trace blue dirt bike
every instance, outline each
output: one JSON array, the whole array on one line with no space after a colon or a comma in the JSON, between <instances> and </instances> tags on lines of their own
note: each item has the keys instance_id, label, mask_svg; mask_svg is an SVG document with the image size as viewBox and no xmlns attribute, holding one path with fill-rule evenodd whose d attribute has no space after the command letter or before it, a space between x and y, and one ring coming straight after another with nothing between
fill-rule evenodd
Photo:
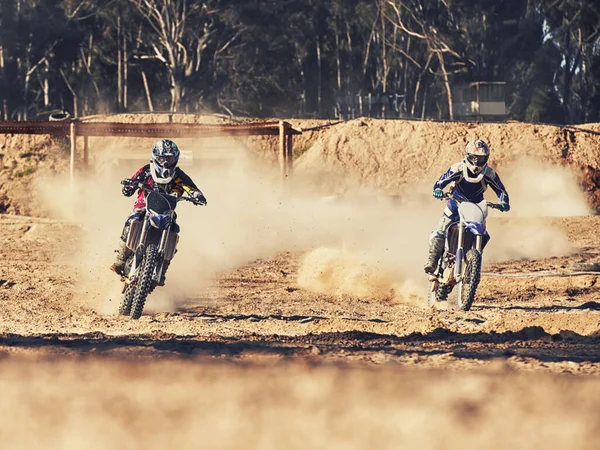
<instances>
[{"instance_id":1,"label":"blue dirt bike","mask_svg":"<svg viewBox=\"0 0 600 450\"><path fill-rule=\"evenodd\" d=\"M500 205L483 201L478 203L456 200L460 202L458 210L459 220L451 224L446 232L445 249L434 274L429 276L428 305L433 308L437 302L447 301L449 295L456 286L456 304L459 309L466 311L472 306L481 277L482 257L482 252L490 237L486 229L485 223L488 213L488 208L500 209ZM445 194L441 199L446 200L453 197L449 194Z\"/></svg>"}]
</instances>

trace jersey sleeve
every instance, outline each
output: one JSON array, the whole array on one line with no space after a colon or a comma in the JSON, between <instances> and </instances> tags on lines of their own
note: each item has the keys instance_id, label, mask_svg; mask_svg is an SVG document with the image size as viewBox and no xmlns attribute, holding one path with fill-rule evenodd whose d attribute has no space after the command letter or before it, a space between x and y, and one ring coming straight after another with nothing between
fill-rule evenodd
<instances>
[{"instance_id":1,"label":"jersey sleeve","mask_svg":"<svg viewBox=\"0 0 600 450\"><path fill-rule=\"evenodd\" d=\"M177 177L176 183L178 188L182 190L181 194L183 194L183 191L187 192L188 194L193 191L200 190L193 181L184 171L177 167Z\"/></svg>"},{"instance_id":2,"label":"jersey sleeve","mask_svg":"<svg viewBox=\"0 0 600 450\"><path fill-rule=\"evenodd\" d=\"M149 168L149 164L147 164L139 169L130 179L133 180L139 180L140 176L141 178L143 174L146 173L147 169Z\"/></svg>"},{"instance_id":3,"label":"jersey sleeve","mask_svg":"<svg viewBox=\"0 0 600 450\"><path fill-rule=\"evenodd\" d=\"M452 182L457 181L461 178L462 174L462 168L460 163L452 165L444 174L443 173L440 177L436 182L433 187L433 189L443 189Z\"/></svg>"},{"instance_id":4,"label":"jersey sleeve","mask_svg":"<svg viewBox=\"0 0 600 450\"><path fill-rule=\"evenodd\" d=\"M486 173L485 178L487 183L497 195L498 199L502 202L509 204L509 196L507 191L499 176L495 171L490 168Z\"/></svg>"}]
</instances>

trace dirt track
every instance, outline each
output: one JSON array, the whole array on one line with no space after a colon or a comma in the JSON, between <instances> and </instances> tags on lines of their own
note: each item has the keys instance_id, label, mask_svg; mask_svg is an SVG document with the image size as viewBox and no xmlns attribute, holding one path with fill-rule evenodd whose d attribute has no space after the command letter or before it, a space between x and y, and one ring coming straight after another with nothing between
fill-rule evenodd
<instances>
[{"instance_id":1,"label":"dirt track","mask_svg":"<svg viewBox=\"0 0 600 450\"><path fill-rule=\"evenodd\" d=\"M439 337L445 333L489 334L488 340L495 341L495 333L518 332L527 327L542 327L547 333L556 334L564 329L589 337L600 330L600 305L596 301L600 287L595 276L511 278L484 276L475 307L468 313L449 310L432 312L421 304L404 304L391 299L386 300L314 294L298 287L296 277L303 253L284 252L267 259L259 259L236 271L221 274L216 284L198 288L196 297L179 304L176 312L146 315L138 322L98 313L74 294L75 276L70 266L62 263L77 244L78 226L51 220L1 215L0 224L5 241L2 249L3 279L0 283L0 298L3 302L3 314L0 323L0 332L27 336L50 333L57 334L100 332L110 336L137 335L156 333L178 336L237 338L249 335L264 336L305 336L314 333L374 333L383 335L406 336L416 333L427 335L434 332ZM526 260L488 264L485 270L489 274L530 273L540 271L569 272L574 262L598 258L597 242L600 217L559 218L553 220L580 249L576 255L534 261ZM147 305L152 311L152 296Z\"/></svg>"},{"instance_id":2,"label":"dirt track","mask_svg":"<svg viewBox=\"0 0 600 450\"><path fill-rule=\"evenodd\" d=\"M600 313L596 276L520 278L484 277L475 307L467 313L450 310L433 312L418 305L347 296L342 298L310 293L297 286L296 276L303 254L284 252L220 276L215 285L202 290L172 313L150 313L137 322L97 312L74 295L75 276L59 256L75 246L80 227L45 219L1 215L0 226L2 232L0 298L0 350L4 356L0 378L2 420L0 438L12 448L31 448L43 436L45 448L81 448L195 446L201 441L215 448L303 448L312 447L397 448L400 443L427 448L462 448L466 445L490 448L595 448L599 429ZM599 217L553 220L581 250L576 256L491 264L485 269L492 273L516 273L542 270L567 271L575 261L597 259ZM508 436L498 430L512 430Z\"/></svg>"},{"instance_id":3,"label":"dirt track","mask_svg":"<svg viewBox=\"0 0 600 450\"><path fill-rule=\"evenodd\" d=\"M373 205L372 189L361 199L346 189L351 209L300 197L283 209L272 199L269 184L245 167L239 172L199 165L198 177L209 192L211 207L184 220L182 239L195 234L199 241L190 252L176 257L193 265L193 276L202 274L203 260L193 260L197 253L225 267L214 278L192 280L176 303L165 300L158 289L148 301L146 315L134 322L116 315L118 280L105 269L113 241L129 203L111 190L118 182L100 183L91 176L74 190L94 207L74 214L83 224L14 215L0 215L0 441L2 448L400 448L597 448L600 425L598 415L600 392L600 286L596 275L538 276L534 273L569 274L576 262L598 262L600 255L600 217L546 218L557 213L586 214L586 199L561 171L545 166L533 171L527 164L526 186L509 179L514 210L508 215L487 220L493 237L485 272L474 307L468 313L447 309L431 311L417 297L316 293L304 287L297 276L312 245L323 236L342 235L334 242L374 241L363 249L372 261L404 249L403 265L420 265L424 254L424 232L439 216L439 205L428 202L430 181L451 161L461 156L462 140L476 131L492 139L496 161L511 164L528 147L532 156L548 155L562 163L563 130L518 125L511 140L503 126L436 125L436 132L426 124L369 122L367 127L358 122L306 133L295 148L306 151L296 175L316 174L318 181L342 187L336 171L342 170L343 181L403 195L398 185L419 176L427 185L414 205L395 210L392 202ZM2 175L10 181L0 186L0 208L11 213L47 214L44 196L37 198L28 188L45 175L64 172L64 154L45 140L40 143L11 136L2 145ZM596 164L595 135L578 135L569 141L569 164ZM101 228L82 271L75 270L89 227ZM421 172L423 141L435 143L427 175ZM57 203L69 204L59 179L51 179ZM216 257L202 240L207 236L218 241ZM103 271L96 285L81 282L93 278L93 270ZM318 168L335 169L333 175L321 176ZM408 249L398 235L417 242ZM166 286L178 286L169 274ZM525 252L519 247L529 244L535 247ZM540 216L529 224L527 215Z\"/></svg>"}]
</instances>

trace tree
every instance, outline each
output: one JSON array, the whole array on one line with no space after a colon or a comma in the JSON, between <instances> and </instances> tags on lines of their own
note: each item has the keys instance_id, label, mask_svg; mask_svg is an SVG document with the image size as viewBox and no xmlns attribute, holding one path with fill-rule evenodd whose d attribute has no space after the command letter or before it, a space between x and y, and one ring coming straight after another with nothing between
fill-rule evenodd
<instances>
[{"instance_id":1,"label":"tree","mask_svg":"<svg viewBox=\"0 0 600 450\"><path fill-rule=\"evenodd\" d=\"M146 58L152 58L161 62L167 71L171 96L170 110L174 112L178 110L185 94L186 84L193 75L199 72L202 62L203 55L215 30L214 23L217 12L216 1L166 0L130 0L137 8L144 18L151 31L140 38L140 47L146 49Z\"/></svg>"},{"instance_id":2,"label":"tree","mask_svg":"<svg viewBox=\"0 0 600 450\"><path fill-rule=\"evenodd\" d=\"M595 78L596 82L600 81L599 77L594 76L590 71L595 61L596 56L594 47L600 38L600 3L583 0L545 0L542 5L545 15L548 31L548 39L560 51L562 58L561 64L562 72L557 81L562 106L565 112L567 121L572 122L575 118L582 119L586 116L581 109L585 101L581 96L577 99L580 104L577 113L573 100L573 89L575 84L582 86L593 86L597 83L589 83L590 77Z\"/></svg>"}]
</instances>

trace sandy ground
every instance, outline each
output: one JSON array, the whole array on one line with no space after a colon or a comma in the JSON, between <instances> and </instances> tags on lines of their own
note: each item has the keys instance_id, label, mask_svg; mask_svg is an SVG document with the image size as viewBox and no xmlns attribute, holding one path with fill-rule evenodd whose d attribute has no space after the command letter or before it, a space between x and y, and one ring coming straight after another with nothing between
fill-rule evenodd
<instances>
[{"instance_id":1,"label":"sandy ground","mask_svg":"<svg viewBox=\"0 0 600 450\"><path fill-rule=\"evenodd\" d=\"M148 299L145 315L137 322L117 316L119 278L107 272L114 240L131 201L119 196L118 179L129 174L129 168L97 165L114 176L112 181L82 173L73 186L60 177L67 165L64 143L41 136L0 136L0 213L0 252L0 449L195 448L325 448L329 449L400 448L446 449L485 448L598 448L600 437L600 287L596 274L571 275L576 263L600 261L600 217L585 215L598 206L598 125L585 126L594 132L521 124L455 124L358 120L338 125L293 121L306 132L295 141L295 189L310 190L280 202L281 187L255 167L199 159L193 174L209 197L206 210L177 209L184 227L178 260L191 268L181 276L168 275L166 291L159 289ZM487 222L493 238L485 254L485 272L472 311L462 312L445 305L433 310L424 306L425 277L419 273L425 256L427 231L437 220L442 206L430 200L430 185L450 163L461 159L465 141L480 136L492 144L494 167L500 167L514 206L509 216L492 215ZM258 138L242 142L181 142L187 149L239 155L249 148L266 160L277 161L272 141ZM93 161L103 149L109 157L149 148L146 140L90 140ZM403 285L391 283L389 268L402 272ZM66 209L53 217L70 217L78 223L47 218L57 209ZM321 195L340 194L321 203ZM382 201L375 193L392 194ZM306 275L318 275L317 285Z\"/></svg>"},{"instance_id":2,"label":"sandy ground","mask_svg":"<svg viewBox=\"0 0 600 450\"><path fill-rule=\"evenodd\" d=\"M282 252L220 275L214 284L199 288L197 295L178 305L175 311L146 313L138 322L99 312L76 292L76 277L64 259L78 242L81 226L53 220L0 215L2 242L0 250L0 415L0 441L9 448L196 448L200 445L215 448L397 448L401 445L424 448L597 448L600 419L597 413L600 402L600 306L596 276L503 278L497 275L542 271L569 272L575 262L597 260L599 217L551 219L579 250L574 256L487 264L475 306L470 312L426 309L422 303L407 304L390 299L316 294L299 287L296 276L305 252Z\"/></svg>"}]
</instances>

